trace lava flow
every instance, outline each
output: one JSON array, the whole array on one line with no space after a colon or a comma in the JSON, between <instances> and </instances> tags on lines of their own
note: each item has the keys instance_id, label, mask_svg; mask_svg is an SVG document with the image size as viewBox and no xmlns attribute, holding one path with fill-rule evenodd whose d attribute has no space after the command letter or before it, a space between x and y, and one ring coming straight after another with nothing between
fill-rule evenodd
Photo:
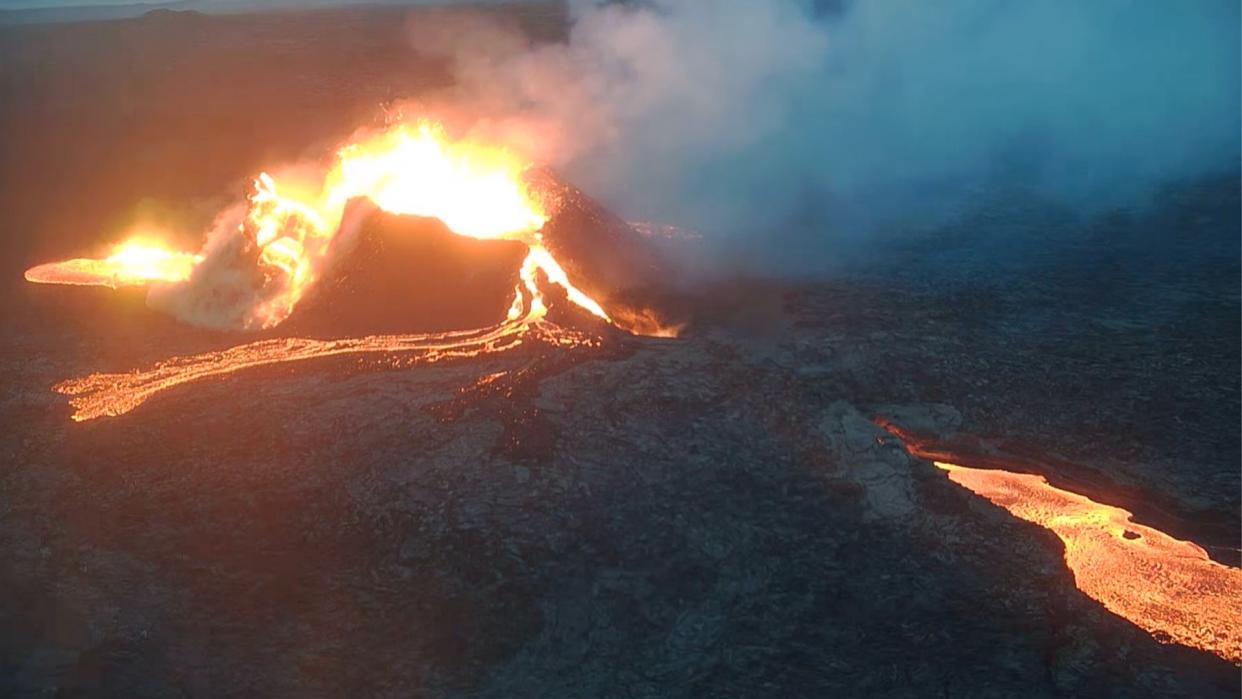
<instances>
[{"instance_id":1,"label":"lava flow","mask_svg":"<svg viewBox=\"0 0 1242 699\"><path fill-rule=\"evenodd\" d=\"M591 345L595 340L584 334L544 322L533 326L522 323L507 322L492 328L464 332L371 336L328 341L299 338L284 338L260 341L223 350L166 360L147 370L113 374L99 373L57 384L53 389L68 396L75 410L72 419L82 421L128 413L157 393L182 384L272 364L364 353L402 354L415 363L428 363L455 357L471 357L515 348L531 336L564 347Z\"/></svg>"},{"instance_id":2,"label":"lava flow","mask_svg":"<svg viewBox=\"0 0 1242 699\"><path fill-rule=\"evenodd\" d=\"M1010 512L1014 516L1050 529L1065 545L1064 558L1080 591L1164 642L1171 642L1206 650L1234 663L1242 663L1242 570L1212 561L1202 547L1132 521L1132 513L1050 485L1043 476L992 469L970 468L938 461L934 462L954 482Z\"/></svg>"},{"instance_id":3,"label":"lava flow","mask_svg":"<svg viewBox=\"0 0 1242 699\"><path fill-rule=\"evenodd\" d=\"M25 271L25 279L33 283L107 286L113 288L159 282L175 282L187 279L195 265L202 260L202 256L190 253L170 251L160 243L134 239L116 246L112 254L102 259L80 258L37 266Z\"/></svg>"},{"instance_id":4,"label":"lava flow","mask_svg":"<svg viewBox=\"0 0 1242 699\"><path fill-rule=\"evenodd\" d=\"M326 269L350 199L367 198L385 212L438 218L455 234L481 239L519 241L528 247L506 319L497 326L464 332L377 336L329 341L298 339L265 340L205 354L170 359L146 370L120 374L96 374L59 383L53 389L71 397L75 421L127 413L157 392L184 383L273 363L368 352L403 353L419 360L497 352L517 346L528 333L560 347L584 344L584 335L546 321L547 306L540 289L540 280L562 287L568 300L606 322L613 322L603 307L576 287L543 243L541 229L546 220L539 198L528 191L522 176L529 164L503 148L451 139L437 123L399 123L340 147L332 164L308 184L304 173L285 183L265 172L259 175L243 216L220 236L210 236L201 254L172 252L157 243L127 244L103 260L78 259L32 267L25 275L32 282L117 286L155 283L164 295L193 298L181 306L226 305L201 324L244 330L270 329L285 320Z\"/></svg>"}]
</instances>

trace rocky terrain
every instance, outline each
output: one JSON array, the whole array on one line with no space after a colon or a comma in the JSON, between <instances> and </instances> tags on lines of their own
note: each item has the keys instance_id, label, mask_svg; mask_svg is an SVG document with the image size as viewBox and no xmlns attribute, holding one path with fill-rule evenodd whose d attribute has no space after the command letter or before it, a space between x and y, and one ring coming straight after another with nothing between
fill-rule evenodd
<instances>
[{"instance_id":1,"label":"rocky terrain","mask_svg":"<svg viewBox=\"0 0 1242 699\"><path fill-rule=\"evenodd\" d=\"M832 279L766 281L716 280L685 301L694 320L680 340L631 337L594 326L600 345L569 350L534 341L508 353L414 367L387 355L272 366L170 390L123 416L76 423L53 383L94 371L122 371L237 343L240 336L190 329L148 309L140 292L23 285L23 267L76 252L188 197L203 205L176 230L196 230L220 196L235 194L255 167L337 133L390 91L418 91L440 79L430 64L382 72L403 46L397 21L382 13L245 22L237 18L181 18L176 40L168 18L0 30L0 89L0 124L29 135L0 150L2 225L0 458L0 694L18 696L771 697L804 696L1238 696L1238 669L1210 654L1162 643L1079 593L1063 563L1060 540L953 484L873 422L882 416L951 444L974 444L1124 499L1126 508L1236 564L1239 530L1238 174L1170 185L1147 208L1076 216L1021 191L1000 188L939 229L887 240L882 255ZM336 310L305 319L307 332L327 336L353 322L398 323L381 308L360 316ZM268 72L230 86L241 99L185 85L259 64ZM391 284L414 280L356 275L344 291L361 305ZM340 56L345 35L391 52L353 54L352 70L376 69L370 80L352 80ZM92 80L74 77L125 45L136 47ZM183 82L141 59L160 48ZM440 243L433 237L401 254L423 254Z\"/></svg>"},{"instance_id":2,"label":"rocky terrain","mask_svg":"<svg viewBox=\"0 0 1242 699\"><path fill-rule=\"evenodd\" d=\"M1063 322L1029 330L1066 289L1039 275L1018 275L991 293L919 284L914 270L907 276L874 276L803 285L737 285L698 303L697 324L680 340L641 339L603 331L601 348L569 351L536 343L507 354L412 368L394 356L281 365L178 388L121 417L76 424L50 384L87 370L132 368L234 339L177 326L123 293L29 286L5 341L13 379L5 396L4 549L4 674L8 693L113 693L131 696L367 693L398 696L732 696L1082 694L1222 696L1237 692L1237 669L1206 653L1160 643L1076 591L1053 534L1023 523L956 486L873 422L879 416L953 443L954 435L974 436L1064 478L1148 504L1160 524L1211 546L1218 560L1236 559L1237 475L1227 422L1237 412L1236 352L1191 345L1168 362L1167 322L1196 328L1204 341L1224 342L1238 299L1204 276L1184 283L1211 296L1188 318L1176 285L1140 304L1076 303L1050 307ZM1128 431L1152 416L1147 391L1175 404L1209 398L1216 411L1182 417L1189 427ZM1230 203L1203 184L1194 216L1227 214ZM1017 303L1039 292L1045 305Z\"/></svg>"},{"instance_id":3,"label":"rocky terrain","mask_svg":"<svg viewBox=\"0 0 1242 699\"><path fill-rule=\"evenodd\" d=\"M845 343L818 318L841 294L801 289L759 315L779 327L766 335L752 324L709 324L682 341L607 337L603 348L576 357L546 345L488 358L408 368L397 361L330 361L268 368L174 390L123 416L76 424L48 385L100 360L87 333L31 319L10 335L4 356L24 358L5 397L4 550L4 675L8 693L77 692L137 696L365 693L398 696L729 696L1081 694L1212 696L1236 693L1237 670L1210 655L1160 643L1078 593L1061 561L1059 541L956 487L871 422L877 410L838 386L865 380L899 390L919 380L885 367L887 357ZM912 423L949 431L963 423L962 409L941 403L882 407ZM152 353L176 328L154 328L127 361ZM1015 412L1023 401L1010 393L991 404ZM1090 441L1078 431L1055 448ZM965 422L988 419L968 409Z\"/></svg>"}]
</instances>

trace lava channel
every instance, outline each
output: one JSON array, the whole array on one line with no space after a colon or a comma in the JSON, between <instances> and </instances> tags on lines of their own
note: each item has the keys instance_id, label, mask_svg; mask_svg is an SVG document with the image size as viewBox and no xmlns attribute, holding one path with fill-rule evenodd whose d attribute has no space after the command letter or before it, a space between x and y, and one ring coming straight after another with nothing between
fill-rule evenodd
<instances>
[{"instance_id":1,"label":"lava channel","mask_svg":"<svg viewBox=\"0 0 1242 699\"><path fill-rule=\"evenodd\" d=\"M1208 651L1236 664L1242 663L1242 570L1213 561L1202 547L1132 521L1132 513L1050 485L1043 476L992 469L971 468L935 460L951 481L1007 510L1011 515L1049 529L1061 539L1065 548L1064 558L1079 590L1114 613L1139 626L1161 642L1176 643Z\"/></svg>"},{"instance_id":2,"label":"lava channel","mask_svg":"<svg viewBox=\"0 0 1242 699\"><path fill-rule=\"evenodd\" d=\"M405 356L411 363L432 363L440 360L499 353L516 348L528 340L540 341L562 348L580 347L599 342L596 338L540 319L534 322L511 321L487 329L442 333L371 336L332 340L285 338L263 340L218 351L173 358L158 363L148 369L122 373L98 373L57 383L52 390L67 396L74 411L71 418L78 422L124 414L136 408L158 393L185 384L268 365L358 354L384 354Z\"/></svg>"}]
</instances>

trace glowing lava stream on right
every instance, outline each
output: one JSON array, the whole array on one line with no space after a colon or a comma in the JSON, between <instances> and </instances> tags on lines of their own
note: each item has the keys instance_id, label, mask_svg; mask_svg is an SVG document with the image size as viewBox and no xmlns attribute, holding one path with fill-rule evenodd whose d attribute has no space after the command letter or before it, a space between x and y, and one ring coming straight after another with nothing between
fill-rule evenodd
<instances>
[{"instance_id":1,"label":"glowing lava stream on right","mask_svg":"<svg viewBox=\"0 0 1242 699\"><path fill-rule=\"evenodd\" d=\"M1164 642L1172 642L1208 651L1236 664L1242 663L1242 569L1217 563L1197 544L1176 539L1155 529L1132 522L1131 513L1052 486L1042 476L991 469L970 468L938 461L934 462L955 483L1007 510L1014 516L1050 529L1064 542L1066 562L1080 591Z\"/></svg>"}]
</instances>

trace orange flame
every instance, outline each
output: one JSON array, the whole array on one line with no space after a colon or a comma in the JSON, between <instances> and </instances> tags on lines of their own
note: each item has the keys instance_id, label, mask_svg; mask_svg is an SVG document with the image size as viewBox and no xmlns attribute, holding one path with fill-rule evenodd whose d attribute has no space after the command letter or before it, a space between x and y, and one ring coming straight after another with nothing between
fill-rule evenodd
<instances>
[{"instance_id":1,"label":"orange flame","mask_svg":"<svg viewBox=\"0 0 1242 699\"><path fill-rule=\"evenodd\" d=\"M106 286L114 288L160 282L180 282L188 278L194 266L202 259L200 255L169 250L160 243L138 238L116 245L112 254L103 259L78 258L36 266L25 271L25 279L33 283Z\"/></svg>"},{"instance_id":2,"label":"orange flame","mask_svg":"<svg viewBox=\"0 0 1242 699\"><path fill-rule=\"evenodd\" d=\"M540 269L550 283L563 286L570 301L608 322L609 316L598 303L576 288L542 243L539 231L546 219L535 197L528 192L521 176L529 164L504 148L451 139L437 123L422 121L411 124L402 122L342 147L321 180L319 191L289 193L267 172L257 176L245 218L237 230L258 248L257 264L264 292L241 323L247 328L271 328L281 323L320 276L332 240L338 235L347 201L365 197L386 212L438 218L454 233L480 239L516 240L529 246L514 307L526 308L525 321L540 320L547 311L535 280ZM78 259L28 269L26 279L48 283L119 285L187 281L204 256L168 251L158 246L124 249L104 260ZM510 321L519 319L521 311L512 311Z\"/></svg>"},{"instance_id":3,"label":"orange flame","mask_svg":"<svg viewBox=\"0 0 1242 699\"><path fill-rule=\"evenodd\" d=\"M534 276L541 269L550 283L564 287L570 300L602 319L609 320L601 306L570 283L566 273L542 245L539 230L547 219L521 179L528 164L507 150L465 141L452 141L438 124L427 122L400 124L339 149L334 166L325 175L321 194L300 199L280 193L273 178L265 173L257 179L244 229L249 229L261 250L259 262L275 294L254 309L246 325L267 328L282 322L317 278L330 242L337 234L346 204L351 198L366 198L388 213L439 218L453 233L475 238L514 240L525 243L530 250L521 270L524 287L530 296L527 320L535 320L546 311Z\"/></svg>"},{"instance_id":4,"label":"orange flame","mask_svg":"<svg viewBox=\"0 0 1242 699\"><path fill-rule=\"evenodd\" d=\"M530 243L533 233L544 225L545 217L522 183L521 175L529 164L507 150L461 141L450 141L440 126L427 122L421 122L414 126L401 125L361 142L340 149L338 166L327 177L327 201L330 206L341 208L350 197L367 197L386 212L439 218L454 233L480 239L515 239Z\"/></svg>"}]
</instances>

